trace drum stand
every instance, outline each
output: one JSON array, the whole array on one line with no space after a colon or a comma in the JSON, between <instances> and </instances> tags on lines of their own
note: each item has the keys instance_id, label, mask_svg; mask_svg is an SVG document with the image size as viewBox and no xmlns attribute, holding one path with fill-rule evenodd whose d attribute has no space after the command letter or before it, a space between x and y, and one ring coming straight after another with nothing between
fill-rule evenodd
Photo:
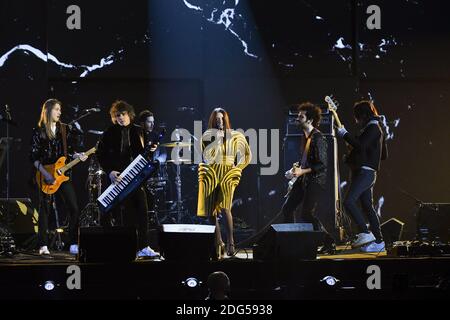
<instances>
[{"instance_id":1,"label":"drum stand","mask_svg":"<svg viewBox=\"0 0 450 320\"><path fill-rule=\"evenodd\" d=\"M62 240L61 234L64 232L60 225L59 216L56 204L56 199L55 195L51 195L50 198L51 196L50 202L51 200L53 211L54 209L56 227L55 234L50 245L51 248L55 247L58 251L62 251L64 248L64 243Z\"/></svg>"},{"instance_id":2,"label":"drum stand","mask_svg":"<svg viewBox=\"0 0 450 320\"><path fill-rule=\"evenodd\" d=\"M81 212L80 219L80 226L84 227L95 226L100 226L100 221L101 213L96 200L102 193L102 177L104 173L100 168L95 168L99 170L92 169L94 168L94 160L91 160L91 164L90 164L88 181L87 181L89 193L89 202L86 206Z\"/></svg>"},{"instance_id":3,"label":"drum stand","mask_svg":"<svg viewBox=\"0 0 450 320\"><path fill-rule=\"evenodd\" d=\"M183 205L182 194L182 189L181 168L181 161L177 161L175 162L176 170L175 180L176 194L176 200L175 204L176 220L177 223L181 223L182 221L185 217L189 217L187 209L185 209Z\"/></svg>"}]
</instances>

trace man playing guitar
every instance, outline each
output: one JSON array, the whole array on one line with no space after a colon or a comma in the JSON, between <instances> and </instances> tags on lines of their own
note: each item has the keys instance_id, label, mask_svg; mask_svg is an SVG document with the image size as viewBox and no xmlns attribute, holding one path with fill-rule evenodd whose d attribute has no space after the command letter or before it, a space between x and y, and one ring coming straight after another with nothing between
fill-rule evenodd
<instances>
[{"instance_id":1,"label":"man playing guitar","mask_svg":"<svg viewBox=\"0 0 450 320\"><path fill-rule=\"evenodd\" d=\"M322 224L317 218L315 214L320 200L325 190L327 171L327 143L323 135L317 128L321 119L321 112L320 108L307 101L298 106L298 116L297 121L305 135L301 137L300 150L300 161L294 165L292 169L286 173L286 178L291 179L295 179L284 203L282 208L282 212L285 223L294 223L296 219L294 215L297 207L303 203L299 222L313 223L315 230L324 231L326 235L324 242L324 249L329 252L333 251L334 242L331 236L327 233Z\"/></svg>"}]
</instances>

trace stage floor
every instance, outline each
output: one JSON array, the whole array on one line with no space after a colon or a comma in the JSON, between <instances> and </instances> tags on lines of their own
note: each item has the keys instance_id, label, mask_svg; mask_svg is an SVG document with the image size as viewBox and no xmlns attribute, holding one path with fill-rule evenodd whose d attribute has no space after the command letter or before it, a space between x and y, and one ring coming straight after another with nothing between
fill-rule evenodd
<instances>
[{"instance_id":1,"label":"stage floor","mask_svg":"<svg viewBox=\"0 0 450 320\"><path fill-rule=\"evenodd\" d=\"M55 253L47 257L43 257L36 254L21 253L10 257L0 256L0 298L5 299L155 299L159 300L176 299L202 300L207 294L206 280L210 273L219 270L227 273L231 281L231 298L236 299L374 299L449 298L450 257L418 257L412 258L398 257L382 252L378 254L361 254L339 246L340 251L337 255L318 256L316 260L262 261L254 259L251 250L241 251L236 257L224 259L220 261L196 261L189 259L181 261L170 261L162 259L148 260L141 260L129 263L80 263L72 256L67 253ZM68 289L67 283L72 274L68 266L78 265L80 272L80 289ZM186 280L190 278L197 278L198 285L193 288L186 286ZM324 280L328 275L338 280L335 286L327 285ZM49 280L55 285L55 289L49 291L44 289L44 285ZM369 289L368 284L378 281L379 289ZM378 275L373 274L373 267L378 268Z\"/></svg>"}]
</instances>

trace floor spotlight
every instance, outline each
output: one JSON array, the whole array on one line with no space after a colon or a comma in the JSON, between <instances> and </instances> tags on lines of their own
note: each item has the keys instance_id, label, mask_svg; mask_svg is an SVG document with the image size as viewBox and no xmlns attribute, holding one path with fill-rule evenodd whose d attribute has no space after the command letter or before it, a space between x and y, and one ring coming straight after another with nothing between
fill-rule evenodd
<instances>
[{"instance_id":1,"label":"floor spotlight","mask_svg":"<svg viewBox=\"0 0 450 320\"><path fill-rule=\"evenodd\" d=\"M332 276L325 276L324 278L319 281L326 283L329 286L335 286L340 280Z\"/></svg>"},{"instance_id":2,"label":"floor spotlight","mask_svg":"<svg viewBox=\"0 0 450 320\"><path fill-rule=\"evenodd\" d=\"M182 282L182 284L185 285L190 288L194 288L200 285L202 282L197 279L193 277L191 277Z\"/></svg>"},{"instance_id":3,"label":"floor spotlight","mask_svg":"<svg viewBox=\"0 0 450 320\"><path fill-rule=\"evenodd\" d=\"M46 281L43 286L45 290L50 291L52 291L56 286L54 282L49 280L50 281Z\"/></svg>"}]
</instances>

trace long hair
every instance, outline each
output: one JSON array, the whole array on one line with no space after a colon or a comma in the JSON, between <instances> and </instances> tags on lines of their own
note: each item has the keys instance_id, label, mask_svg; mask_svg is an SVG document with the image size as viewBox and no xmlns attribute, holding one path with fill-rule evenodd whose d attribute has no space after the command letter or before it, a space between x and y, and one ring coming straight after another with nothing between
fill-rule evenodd
<instances>
[{"instance_id":1,"label":"long hair","mask_svg":"<svg viewBox=\"0 0 450 320\"><path fill-rule=\"evenodd\" d=\"M134 107L125 101L121 100L116 100L112 105L109 112L110 112L111 119L114 125L116 122L115 115L118 113L127 112L130 118L130 120L132 123L136 115L135 112Z\"/></svg>"},{"instance_id":2,"label":"long hair","mask_svg":"<svg viewBox=\"0 0 450 320\"><path fill-rule=\"evenodd\" d=\"M212 129L213 128L218 129L216 125L216 117L217 113L221 113L223 114L223 118L224 128L225 130L230 129L231 129L231 125L228 113L222 108L215 108L212 112L209 118L208 125L208 129Z\"/></svg>"},{"instance_id":3,"label":"long hair","mask_svg":"<svg viewBox=\"0 0 450 320\"><path fill-rule=\"evenodd\" d=\"M362 122L364 123L368 122L371 118L375 117L379 117L379 115L377 110L372 101L366 100L361 100L363 101L356 102L354 105L354 116L357 120Z\"/></svg>"},{"instance_id":4,"label":"long hair","mask_svg":"<svg viewBox=\"0 0 450 320\"><path fill-rule=\"evenodd\" d=\"M46 134L49 139L55 139L55 135L51 129L51 113L55 105L58 104L62 107L62 103L59 100L55 99L47 99L49 100L45 101L42 107L40 118L38 123L38 127L45 127Z\"/></svg>"}]
</instances>

